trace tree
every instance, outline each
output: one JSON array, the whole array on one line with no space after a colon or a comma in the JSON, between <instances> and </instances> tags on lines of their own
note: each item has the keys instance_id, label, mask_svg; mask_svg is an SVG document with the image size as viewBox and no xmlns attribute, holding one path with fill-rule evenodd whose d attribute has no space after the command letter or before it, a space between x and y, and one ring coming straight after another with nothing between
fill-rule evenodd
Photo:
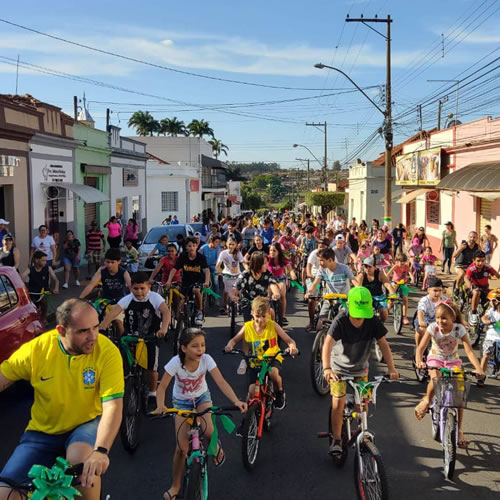
<instances>
[{"instance_id":1,"label":"tree","mask_svg":"<svg viewBox=\"0 0 500 500\"><path fill-rule=\"evenodd\" d=\"M216 159L222 153L227 156L228 149L227 145L223 144L221 140L213 138L207 142L212 146L212 150Z\"/></svg>"},{"instance_id":2,"label":"tree","mask_svg":"<svg viewBox=\"0 0 500 500\"><path fill-rule=\"evenodd\" d=\"M247 210L258 210L262 205L262 198L256 193L252 192L251 188L248 184L244 184L241 186L242 204L242 209Z\"/></svg>"},{"instance_id":3,"label":"tree","mask_svg":"<svg viewBox=\"0 0 500 500\"><path fill-rule=\"evenodd\" d=\"M231 162L231 165L239 167L243 175L267 174L276 172L280 170L280 165L276 163L272 163L256 162L249 163Z\"/></svg>"},{"instance_id":4,"label":"tree","mask_svg":"<svg viewBox=\"0 0 500 500\"><path fill-rule=\"evenodd\" d=\"M136 133L141 136L153 135L153 133L159 131L160 127L159 123L147 110L146 112L140 111L136 111L129 120L128 125L129 127L133 127L136 129Z\"/></svg>"},{"instance_id":5,"label":"tree","mask_svg":"<svg viewBox=\"0 0 500 500\"><path fill-rule=\"evenodd\" d=\"M339 160L335 160L333 164L333 170L336 171L340 171L341 169L341 164Z\"/></svg>"},{"instance_id":6,"label":"tree","mask_svg":"<svg viewBox=\"0 0 500 500\"><path fill-rule=\"evenodd\" d=\"M175 137L179 135L187 135L186 127L184 121L178 120L175 116L172 118L165 118L160 121L160 128L159 133Z\"/></svg>"},{"instance_id":7,"label":"tree","mask_svg":"<svg viewBox=\"0 0 500 500\"><path fill-rule=\"evenodd\" d=\"M240 167L234 165L230 165L228 169L227 178L231 181L245 181L248 179L242 175Z\"/></svg>"},{"instance_id":8,"label":"tree","mask_svg":"<svg viewBox=\"0 0 500 500\"><path fill-rule=\"evenodd\" d=\"M204 120L197 120L195 119L190 122L187 127L191 135L201 138L206 135L214 137L214 133L213 129L209 125L209 123Z\"/></svg>"},{"instance_id":9,"label":"tree","mask_svg":"<svg viewBox=\"0 0 500 500\"><path fill-rule=\"evenodd\" d=\"M344 200L344 193L336 192L310 192L306 194L306 202L308 206L317 206L321 207L322 214L325 216L331 211L338 206L343 204Z\"/></svg>"}]
</instances>

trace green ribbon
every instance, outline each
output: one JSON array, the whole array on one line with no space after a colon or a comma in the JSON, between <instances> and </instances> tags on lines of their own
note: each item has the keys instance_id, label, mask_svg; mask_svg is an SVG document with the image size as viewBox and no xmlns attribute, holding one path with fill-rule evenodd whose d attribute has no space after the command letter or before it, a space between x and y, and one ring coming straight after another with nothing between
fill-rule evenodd
<instances>
[{"instance_id":1,"label":"green ribbon","mask_svg":"<svg viewBox=\"0 0 500 500\"><path fill-rule=\"evenodd\" d=\"M494 325L494 329L497 331L500 331L500 321L497 321Z\"/></svg>"},{"instance_id":2,"label":"green ribbon","mask_svg":"<svg viewBox=\"0 0 500 500\"><path fill-rule=\"evenodd\" d=\"M36 489L30 496L30 500L72 500L77 496L83 495L77 489L72 486L73 476L64 473L70 465L68 461L58 456L53 467L49 469L48 467L37 465L32 466L28 474L32 482Z\"/></svg>"},{"instance_id":3,"label":"green ribbon","mask_svg":"<svg viewBox=\"0 0 500 500\"><path fill-rule=\"evenodd\" d=\"M212 413L211 417L213 426L213 431L207 451L207 455L212 456L216 456L217 452L218 440L218 431L216 423L217 418L219 419L227 433L231 434L237 426L234 423L231 418L226 415L217 415Z\"/></svg>"},{"instance_id":4,"label":"green ribbon","mask_svg":"<svg viewBox=\"0 0 500 500\"><path fill-rule=\"evenodd\" d=\"M130 336L122 336L120 339L120 344L125 354L125 356L130 367L131 366L133 365L135 360L130 348L130 344L137 344L138 340L138 337Z\"/></svg>"},{"instance_id":5,"label":"green ribbon","mask_svg":"<svg viewBox=\"0 0 500 500\"><path fill-rule=\"evenodd\" d=\"M367 382L361 381L357 383L358 388L361 396L370 396L370 392L373 387L372 382Z\"/></svg>"},{"instance_id":6,"label":"green ribbon","mask_svg":"<svg viewBox=\"0 0 500 500\"><path fill-rule=\"evenodd\" d=\"M296 288L302 293L305 291L304 287L297 281L296 280L292 280L290 283L291 287L295 287Z\"/></svg>"},{"instance_id":7,"label":"green ribbon","mask_svg":"<svg viewBox=\"0 0 500 500\"><path fill-rule=\"evenodd\" d=\"M203 288L202 293L204 293L210 295L211 295L217 299L220 299L221 297L219 294L215 293L212 289L207 287L208 288Z\"/></svg>"}]
</instances>

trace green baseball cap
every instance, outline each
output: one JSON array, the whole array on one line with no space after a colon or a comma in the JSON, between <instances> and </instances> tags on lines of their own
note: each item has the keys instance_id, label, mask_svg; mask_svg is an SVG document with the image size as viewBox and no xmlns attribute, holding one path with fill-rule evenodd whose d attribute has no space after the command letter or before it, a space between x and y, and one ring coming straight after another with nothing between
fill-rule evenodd
<instances>
[{"instance_id":1,"label":"green baseball cap","mask_svg":"<svg viewBox=\"0 0 500 500\"><path fill-rule=\"evenodd\" d=\"M347 302L349 315L354 318L359 318L370 319L374 316L372 301L372 297L370 292L366 287L358 286L351 289L348 294Z\"/></svg>"}]
</instances>

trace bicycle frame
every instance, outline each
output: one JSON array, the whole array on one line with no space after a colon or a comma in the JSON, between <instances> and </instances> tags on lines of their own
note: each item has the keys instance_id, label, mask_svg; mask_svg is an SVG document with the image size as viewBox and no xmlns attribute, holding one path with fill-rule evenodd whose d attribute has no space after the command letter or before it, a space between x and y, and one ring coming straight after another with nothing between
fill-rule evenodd
<instances>
[{"instance_id":1,"label":"bicycle frame","mask_svg":"<svg viewBox=\"0 0 500 500\"><path fill-rule=\"evenodd\" d=\"M270 398L273 402L275 398L269 389L269 376L272 368L265 359L263 359L261 368L257 379L255 383L254 395L247 405L258 405L260 408L260 413L258 427L258 437L261 438L263 433L263 428L265 419L270 417L272 410L270 409L266 411L266 403Z\"/></svg>"}]
</instances>

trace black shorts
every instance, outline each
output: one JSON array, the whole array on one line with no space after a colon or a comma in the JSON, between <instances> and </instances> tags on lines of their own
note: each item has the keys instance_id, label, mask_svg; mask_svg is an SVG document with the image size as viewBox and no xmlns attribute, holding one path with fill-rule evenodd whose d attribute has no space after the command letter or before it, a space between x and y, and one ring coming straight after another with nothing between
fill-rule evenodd
<instances>
[{"instance_id":1,"label":"black shorts","mask_svg":"<svg viewBox=\"0 0 500 500\"><path fill-rule=\"evenodd\" d=\"M261 367L252 367L248 366L247 371L247 381L249 386L255 383L258 377ZM282 364L281 362L276 359L275 359L270 363L272 368L276 367L279 371L280 371Z\"/></svg>"}]
</instances>

